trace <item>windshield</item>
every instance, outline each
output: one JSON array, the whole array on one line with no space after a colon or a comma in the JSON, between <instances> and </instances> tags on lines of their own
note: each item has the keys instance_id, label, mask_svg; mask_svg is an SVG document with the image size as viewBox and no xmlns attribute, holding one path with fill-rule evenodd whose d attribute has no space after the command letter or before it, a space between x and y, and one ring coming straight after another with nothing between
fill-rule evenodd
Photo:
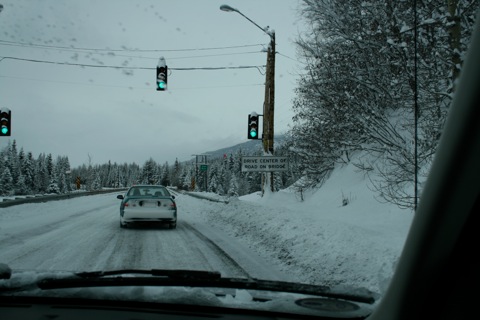
<instances>
[{"instance_id":1,"label":"windshield","mask_svg":"<svg viewBox=\"0 0 480 320\"><path fill-rule=\"evenodd\" d=\"M169 1L114 0L110 1L0 0L0 106L2 126L0 140L0 261L14 272L83 272L125 270L190 270L216 272L225 277L309 284L349 294L363 292L381 299L395 270L437 148L469 43L479 2L475 0L437 1L330 1L319 0Z\"/></svg>"}]
</instances>

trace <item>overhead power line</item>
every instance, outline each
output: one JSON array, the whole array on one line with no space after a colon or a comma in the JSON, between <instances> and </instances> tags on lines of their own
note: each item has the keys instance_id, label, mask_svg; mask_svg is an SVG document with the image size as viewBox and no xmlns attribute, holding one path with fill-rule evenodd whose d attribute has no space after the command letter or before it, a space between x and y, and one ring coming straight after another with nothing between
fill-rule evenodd
<instances>
[{"instance_id":1,"label":"overhead power line","mask_svg":"<svg viewBox=\"0 0 480 320\"><path fill-rule=\"evenodd\" d=\"M247 54L263 53L263 51L250 51L246 52L230 53L215 54L203 55L193 56L173 57L165 57L167 61L168 60L178 60L182 59L199 58L209 57L226 56L238 55ZM159 58L146 58L148 59L152 59L156 60Z\"/></svg>"},{"instance_id":2,"label":"overhead power line","mask_svg":"<svg viewBox=\"0 0 480 320\"><path fill-rule=\"evenodd\" d=\"M267 65L262 65L260 66L244 66L224 67L203 67L183 68L170 68L169 66L169 70L177 70L181 71L196 70L215 70L234 69L246 69L257 68L255 69L265 68L266 66Z\"/></svg>"},{"instance_id":3,"label":"overhead power line","mask_svg":"<svg viewBox=\"0 0 480 320\"><path fill-rule=\"evenodd\" d=\"M167 52L207 51L208 50L224 50L260 46L264 47L264 44L249 44L233 46L199 48L166 49L118 49L77 47L69 46L60 46L48 45L2 40L0 38L0 45L46 49L61 51L80 53L99 54L107 54L111 53L113 57L122 57L140 59L157 60L158 57L135 56L131 55L123 55L114 52L141 52L146 53L150 52L154 53ZM210 54L194 56L172 57L167 57L168 60L177 60L195 58L200 58L222 56L238 55L260 53L265 53L264 49L258 51L236 52L216 54ZM301 63L303 63L279 52L276 53L291 60Z\"/></svg>"},{"instance_id":4,"label":"overhead power line","mask_svg":"<svg viewBox=\"0 0 480 320\"><path fill-rule=\"evenodd\" d=\"M75 81L70 81L48 80L36 78L21 77L15 76L6 76L0 75L0 78L4 78L11 79L32 81L46 83L50 83L70 85L80 85L98 87L128 88L129 89L139 89L152 90L148 85L140 87L136 86L114 85L110 84L94 83L90 83ZM263 86L263 83L252 83L250 84L239 84L231 85L209 86L204 86L198 87L200 86L190 87L176 87L175 90L190 90L195 89L218 88L231 88L229 87L235 88L242 87Z\"/></svg>"},{"instance_id":5,"label":"overhead power line","mask_svg":"<svg viewBox=\"0 0 480 320\"><path fill-rule=\"evenodd\" d=\"M0 61L3 61L5 59L30 62L37 63L54 64L59 65L78 66L82 67L103 68L117 69L140 70L156 70L156 67L134 67L124 66L102 65L85 64L77 63L61 62L41 60L32 59L28 59L13 57L1 57ZM170 70L188 71L195 70L212 70L235 69L250 69L254 68L258 70L267 66L261 65L259 66L244 66L222 67L201 67L179 68L169 67Z\"/></svg>"},{"instance_id":6,"label":"overhead power line","mask_svg":"<svg viewBox=\"0 0 480 320\"><path fill-rule=\"evenodd\" d=\"M199 48L192 48L170 49L130 49L126 48L120 49L98 48L79 47L67 46L62 46L46 45L30 43L18 42L4 40L0 40L0 44L4 45L17 46L22 46L54 49L75 50L82 51L105 52L170 52L193 51L218 50L232 49L249 47L258 46L264 46L264 44L251 44L232 46L215 47Z\"/></svg>"},{"instance_id":7,"label":"overhead power line","mask_svg":"<svg viewBox=\"0 0 480 320\"><path fill-rule=\"evenodd\" d=\"M140 59L158 60L158 56L156 57L138 56L133 55L119 54L115 52L138 52L143 50L119 50L97 49L76 48L72 47L50 46L19 43L15 43L8 41L4 43L6 41L0 40L0 45L24 47L39 49L45 50L45 49L58 51L78 53L88 54L105 55L110 55L113 57L122 57ZM221 56L241 55L245 54L262 53L263 49L259 51L236 52L209 54L192 56L176 57L165 57L169 60L174 60L195 58L199 58ZM181 49L178 51L190 51L211 50L211 48L202 48L193 50ZM220 47L223 49L250 47L255 45L244 45L246 46L224 47ZM169 50L168 52L176 51L174 50Z\"/></svg>"}]
</instances>

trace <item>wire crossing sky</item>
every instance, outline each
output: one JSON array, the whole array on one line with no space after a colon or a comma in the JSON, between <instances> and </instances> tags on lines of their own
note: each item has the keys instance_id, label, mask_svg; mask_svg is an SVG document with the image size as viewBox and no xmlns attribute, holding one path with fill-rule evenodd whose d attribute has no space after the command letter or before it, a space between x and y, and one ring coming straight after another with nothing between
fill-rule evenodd
<instances>
[{"instance_id":1,"label":"wire crossing sky","mask_svg":"<svg viewBox=\"0 0 480 320\"><path fill-rule=\"evenodd\" d=\"M18 146L33 154L50 153L54 156L68 156L72 167L91 162L101 164L111 161L142 164L151 157L158 163L190 160L192 154L198 154L246 142L247 115L253 111L261 114L265 97L265 69L269 37L239 14L219 10L222 4L231 5L262 27L267 26L276 32L277 48L275 110L276 134L284 133L292 122L292 101L295 95L296 77L303 67L296 59L295 39L304 28L297 12L298 1L287 0L197 1L118 0L114 1L73 0L69 1L1 0L4 8L0 14L0 107L12 109L12 137L0 139L0 149L16 140ZM164 57L169 70L167 91L156 91L156 67L159 57Z\"/></svg>"}]
</instances>

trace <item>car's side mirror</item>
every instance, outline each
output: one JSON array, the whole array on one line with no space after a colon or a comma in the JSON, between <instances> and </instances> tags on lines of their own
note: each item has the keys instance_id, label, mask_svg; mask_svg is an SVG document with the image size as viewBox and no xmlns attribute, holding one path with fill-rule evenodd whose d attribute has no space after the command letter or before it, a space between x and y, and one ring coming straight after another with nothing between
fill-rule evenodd
<instances>
[{"instance_id":1,"label":"car's side mirror","mask_svg":"<svg viewBox=\"0 0 480 320\"><path fill-rule=\"evenodd\" d=\"M119 195L118 194L117 199L119 199L123 200L124 198L124 196L123 195Z\"/></svg>"}]
</instances>

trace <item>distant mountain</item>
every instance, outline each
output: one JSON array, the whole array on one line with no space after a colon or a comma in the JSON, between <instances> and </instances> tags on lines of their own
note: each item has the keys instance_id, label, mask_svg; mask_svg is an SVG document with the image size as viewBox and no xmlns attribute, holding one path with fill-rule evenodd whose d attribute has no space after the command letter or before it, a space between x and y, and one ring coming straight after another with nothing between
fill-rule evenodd
<instances>
[{"instance_id":1,"label":"distant mountain","mask_svg":"<svg viewBox=\"0 0 480 320\"><path fill-rule=\"evenodd\" d=\"M213 151L210 151L203 153L209 155L209 159L220 158L224 156L224 154L228 155L237 153L240 149L247 155L258 153L256 152L263 150L262 140L248 140L248 141L238 144L234 146L224 148ZM275 136L274 141L274 147L283 144L285 141L285 136L280 134L279 136Z\"/></svg>"}]
</instances>

